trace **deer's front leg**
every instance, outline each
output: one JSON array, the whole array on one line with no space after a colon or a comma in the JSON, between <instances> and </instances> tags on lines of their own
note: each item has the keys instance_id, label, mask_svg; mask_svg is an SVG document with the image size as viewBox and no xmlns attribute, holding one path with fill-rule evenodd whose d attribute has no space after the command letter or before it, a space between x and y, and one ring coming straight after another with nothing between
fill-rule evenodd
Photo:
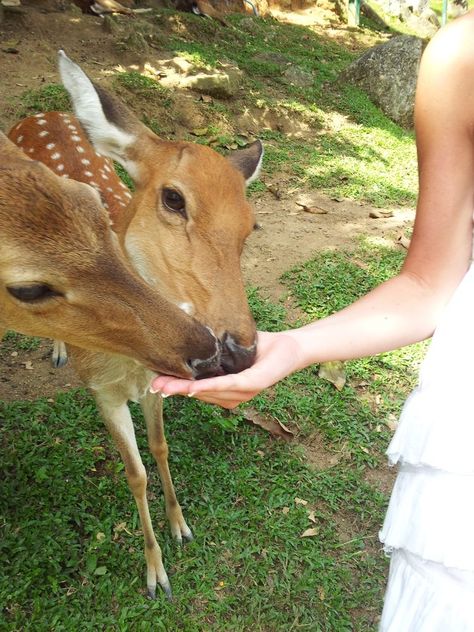
<instances>
[{"instance_id":1,"label":"deer's front leg","mask_svg":"<svg viewBox=\"0 0 474 632\"><path fill-rule=\"evenodd\" d=\"M169 469L168 458L168 446L164 432L162 404L162 396L148 393L141 402L142 409L146 423L150 450L154 457L157 464L165 498L166 512L170 524L171 532L176 539L181 545L183 537L188 540L193 540L192 532L184 520L181 508L176 497L175 491Z\"/></svg>"},{"instance_id":2,"label":"deer's front leg","mask_svg":"<svg viewBox=\"0 0 474 632\"><path fill-rule=\"evenodd\" d=\"M105 422L122 457L129 486L133 494L138 508L145 544L145 555L147 567L147 585L149 597L154 599L156 595L157 580L169 599L172 595L169 580L162 562L162 554L154 533L150 516L146 494L147 482L147 474L141 459L136 441L132 419L126 401L118 405L112 405L106 396L97 393L96 398L103 415Z\"/></svg>"}]
</instances>

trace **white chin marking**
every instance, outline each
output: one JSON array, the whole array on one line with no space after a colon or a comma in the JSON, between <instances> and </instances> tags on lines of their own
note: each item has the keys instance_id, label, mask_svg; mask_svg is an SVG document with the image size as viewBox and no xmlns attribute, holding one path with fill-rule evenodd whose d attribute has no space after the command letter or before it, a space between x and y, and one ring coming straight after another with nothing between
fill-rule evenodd
<instances>
[{"instance_id":1,"label":"white chin marking","mask_svg":"<svg viewBox=\"0 0 474 632\"><path fill-rule=\"evenodd\" d=\"M178 307L182 310L189 315L193 315L195 311L193 304L188 302L183 302L178 304Z\"/></svg>"}]
</instances>

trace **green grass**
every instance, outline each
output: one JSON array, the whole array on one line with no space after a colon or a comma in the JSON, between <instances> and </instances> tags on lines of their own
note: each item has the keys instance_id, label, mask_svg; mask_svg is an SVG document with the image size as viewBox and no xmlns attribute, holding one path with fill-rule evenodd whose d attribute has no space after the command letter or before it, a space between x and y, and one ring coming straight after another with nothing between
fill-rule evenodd
<instances>
[{"instance_id":1,"label":"green grass","mask_svg":"<svg viewBox=\"0 0 474 632\"><path fill-rule=\"evenodd\" d=\"M414 205L417 192L416 154L413 133L402 129L385 117L360 90L337 82L339 74L357 55L340 44L301 26L280 23L271 19L252 20L238 15L230 17L232 28L228 29L190 14L181 14L177 19L175 13L164 9L149 18L149 22L138 22L129 28L144 29L151 36L166 32L166 46L172 54L185 57L199 68L219 68L221 62L236 64L243 72L242 88L234 105L217 99L211 104L201 104L202 112L208 122L209 133L202 137L188 137L196 142L209 143L218 150L232 148L242 132L235 124L235 115L246 109L271 112L278 118L289 119L308 127L309 131L297 138L275 130L261 129L258 136L267 142L262 175L272 177L283 165L291 173L291 188L315 189L336 197L345 197L379 206ZM114 74L112 84L139 115L141 106L146 111L143 121L160 136L172 136L169 115L160 117L160 109L170 112L173 105L172 92L150 76L134 71ZM69 101L63 87L53 84L34 91L29 91L23 96L19 116L41 111L70 109ZM312 85L303 88L289 84L285 79L284 71L288 64L299 68L313 78ZM368 29L361 31L361 38L368 38ZM272 55L278 55L279 63L271 62ZM373 44L378 36L371 34Z\"/></svg>"},{"instance_id":2,"label":"green grass","mask_svg":"<svg viewBox=\"0 0 474 632\"><path fill-rule=\"evenodd\" d=\"M292 376L252 401L254 408L299 430L299 441L294 445L278 442L242 422L246 406L236 415L183 397L165 400L165 413L171 450L170 461L177 492L196 539L181 550L172 541L166 526L157 473L146 447L144 424L137 406L133 406L139 445L150 476L149 494L152 514L176 599L169 604L161 594L155 603L144 598L144 564L138 515L123 475L123 468L100 421L94 402L82 389L59 395L55 399L1 404L3 477L0 505L0 556L5 560L0 585L5 630L185 630L275 630L302 629L335 632L375 630L381 607L387 563L376 540L387 498L367 481L368 471L385 462L383 452L389 440L386 417L397 413L413 382L422 349L415 348L347 364L348 383L340 393L311 368ZM302 320L321 316L349 302L399 269L401 253L364 243L353 253L326 253L284 276L292 295L302 311ZM255 288L248 295L260 329L277 330L287 325L284 307L265 301ZM323 438L326 452L336 458L332 467L311 467L301 447L314 433ZM317 528L317 536L302 539L301 535L309 526ZM307 501L307 505L296 504L295 497ZM308 511L314 511L314 523L309 519Z\"/></svg>"},{"instance_id":3,"label":"green grass","mask_svg":"<svg viewBox=\"0 0 474 632\"><path fill-rule=\"evenodd\" d=\"M35 350L39 348L41 342L41 338L35 337L26 336L16 333L18 332L8 331L4 337L2 342L2 346L10 351L20 350L25 351L31 351Z\"/></svg>"},{"instance_id":4,"label":"green grass","mask_svg":"<svg viewBox=\"0 0 474 632\"><path fill-rule=\"evenodd\" d=\"M71 102L68 93L62 85L56 84L49 84L38 89L26 91L21 98L21 102L18 113L18 117L24 117L38 112L61 111L71 111Z\"/></svg>"}]
</instances>

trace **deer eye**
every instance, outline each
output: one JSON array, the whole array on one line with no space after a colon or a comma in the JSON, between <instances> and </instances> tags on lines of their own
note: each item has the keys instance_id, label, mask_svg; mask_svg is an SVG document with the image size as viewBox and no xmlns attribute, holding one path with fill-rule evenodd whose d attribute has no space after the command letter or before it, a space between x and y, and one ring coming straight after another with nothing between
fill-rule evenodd
<instances>
[{"instance_id":1,"label":"deer eye","mask_svg":"<svg viewBox=\"0 0 474 632\"><path fill-rule=\"evenodd\" d=\"M186 210L185 199L179 192L174 189L168 188L164 188L162 192L162 202L164 206L168 211L181 214L186 219Z\"/></svg>"},{"instance_id":2,"label":"deer eye","mask_svg":"<svg viewBox=\"0 0 474 632\"><path fill-rule=\"evenodd\" d=\"M22 302L29 303L37 303L54 297L61 296L61 294L52 289L49 285L43 284L31 284L33 285L15 286L8 286L7 290L13 297Z\"/></svg>"}]
</instances>

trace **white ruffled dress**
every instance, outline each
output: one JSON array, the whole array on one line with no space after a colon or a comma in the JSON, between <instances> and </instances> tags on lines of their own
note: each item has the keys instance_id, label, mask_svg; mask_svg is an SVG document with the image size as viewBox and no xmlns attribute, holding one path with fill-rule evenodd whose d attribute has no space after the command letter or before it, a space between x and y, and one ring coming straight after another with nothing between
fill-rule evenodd
<instances>
[{"instance_id":1,"label":"white ruffled dress","mask_svg":"<svg viewBox=\"0 0 474 632\"><path fill-rule=\"evenodd\" d=\"M399 470L380 537L385 549L391 556L390 573L380 628L380 632L474 632L474 265L471 266L444 311L421 369L419 385L409 397L403 409L399 425L387 452L392 465L399 464Z\"/></svg>"}]
</instances>

